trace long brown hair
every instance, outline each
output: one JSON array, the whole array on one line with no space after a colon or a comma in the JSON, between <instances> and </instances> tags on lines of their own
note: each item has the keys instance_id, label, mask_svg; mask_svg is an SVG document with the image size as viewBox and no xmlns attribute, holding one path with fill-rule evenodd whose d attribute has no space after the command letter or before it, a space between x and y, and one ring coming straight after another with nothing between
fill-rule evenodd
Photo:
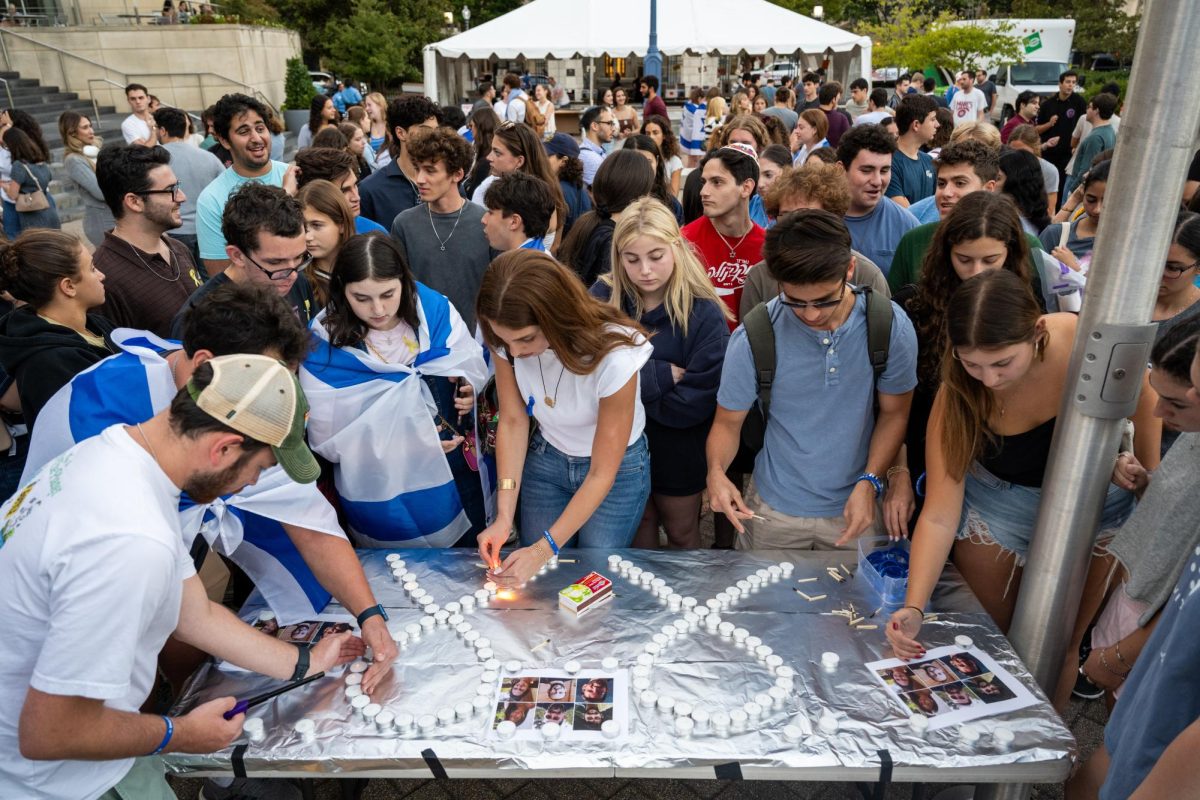
<instances>
[{"instance_id":1,"label":"long brown hair","mask_svg":"<svg viewBox=\"0 0 1200 800\"><path fill-rule=\"evenodd\" d=\"M547 254L531 250L514 250L502 254L493 260L484 274L477 299L476 314L485 342L494 350L505 348L504 342L493 332L492 323L514 330L537 325L564 366L572 374L585 375L593 372L608 353L621 346L637 346L647 334L641 326L618 309L591 296L577 277L566 267ZM615 330L613 325L631 329L627 332Z\"/></svg>"},{"instance_id":2,"label":"long brown hair","mask_svg":"<svg viewBox=\"0 0 1200 800\"><path fill-rule=\"evenodd\" d=\"M64 155L81 155L84 146L76 134L80 124L88 118L77 112L68 110L61 114L58 121L58 127L64 146ZM94 169L94 164L90 158L87 163ZM96 146L100 148L101 144L97 136Z\"/></svg>"},{"instance_id":3,"label":"long brown hair","mask_svg":"<svg viewBox=\"0 0 1200 800\"><path fill-rule=\"evenodd\" d=\"M314 180L301 188L297 194L297 200L304 209L310 208L329 217L338 229L339 235L339 248L356 234L353 212L341 190L331 182L324 180ZM319 305L324 306L328 303L329 291L329 277L337 257L336 251L326 263L319 264L314 260L305 268L305 273Z\"/></svg>"},{"instance_id":4,"label":"long brown hair","mask_svg":"<svg viewBox=\"0 0 1200 800\"><path fill-rule=\"evenodd\" d=\"M498 127L493 136L493 144L496 139L500 140L509 151L524 159L520 170L543 180L550 188L555 200L555 207L558 215L556 231L561 232L565 223L567 208L558 179L550 165L542 143L529 126L505 123Z\"/></svg>"},{"instance_id":5,"label":"long brown hair","mask_svg":"<svg viewBox=\"0 0 1200 800\"><path fill-rule=\"evenodd\" d=\"M953 246L986 237L1005 243L1007 254L1001 269L1013 273L1028 285L1030 280L1029 269L1029 248L1015 205L1008 196L984 191L978 191L965 196L939 225L922 263L917 294L910 303L920 344L918 356L918 376L924 386L935 390L947 344L945 325L947 307L954 292L963 282L953 268L951 253Z\"/></svg>"},{"instance_id":6,"label":"long brown hair","mask_svg":"<svg viewBox=\"0 0 1200 800\"><path fill-rule=\"evenodd\" d=\"M353 237L340 248L330 277L330 293L325 311L324 324L333 347L352 347L360 345L366 338L368 327L351 309L345 295L347 285L368 279L383 281L398 279L401 285L401 298L397 315L420 336L415 282L404 254L388 235L376 232Z\"/></svg>"},{"instance_id":7,"label":"long brown hair","mask_svg":"<svg viewBox=\"0 0 1200 800\"><path fill-rule=\"evenodd\" d=\"M977 275L962 283L951 296L946 312L946 327L949 345L942 358L942 384L945 400L941 445L947 472L957 480L962 480L970 466L982 450L985 442L995 439L987 425L995 401L992 392L968 374L956 356L959 348L978 348L993 350L1027 342L1032 342L1038 355L1044 357L1045 337L1038 341L1036 325L1041 317L1041 310L1027 281L1009 270L996 270Z\"/></svg>"}]
</instances>

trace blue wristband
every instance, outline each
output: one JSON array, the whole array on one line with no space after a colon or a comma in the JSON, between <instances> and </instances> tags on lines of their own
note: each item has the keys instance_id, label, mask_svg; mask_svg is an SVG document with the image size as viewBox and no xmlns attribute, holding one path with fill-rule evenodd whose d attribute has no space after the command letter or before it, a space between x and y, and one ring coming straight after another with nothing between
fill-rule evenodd
<instances>
[{"instance_id":1,"label":"blue wristband","mask_svg":"<svg viewBox=\"0 0 1200 800\"><path fill-rule=\"evenodd\" d=\"M883 484L879 477L871 473L867 472L860 475L856 480L856 482L868 481L873 486L876 498L880 497L883 492Z\"/></svg>"},{"instance_id":2,"label":"blue wristband","mask_svg":"<svg viewBox=\"0 0 1200 800\"><path fill-rule=\"evenodd\" d=\"M164 715L162 718L166 725L165 735L155 750L150 753L151 756L159 754L165 750L169 743L173 735L174 728L173 723L170 717Z\"/></svg>"},{"instance_id":3,"label":"blue wristband","mask_svg":"<svg viewBox=\"0 0 1200 800\"><path fill-rule=\"evenodd\" d=\"M543 536L552 550L553 556L557 557L559 553L559 548L552 535L548 531L544 531Z\"/></svg>"}]
</instances>

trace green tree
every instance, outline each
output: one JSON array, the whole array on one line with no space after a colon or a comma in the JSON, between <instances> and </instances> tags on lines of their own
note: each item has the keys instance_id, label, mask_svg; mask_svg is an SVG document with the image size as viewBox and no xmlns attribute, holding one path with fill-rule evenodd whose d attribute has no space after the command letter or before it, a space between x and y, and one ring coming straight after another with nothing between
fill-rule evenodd
<instances>
[{"instance_id":1,"label":"green tree","mask_svg":"<svg viewBox=\"0 0 1200 800\"><path fill-rule=\"evenodd\" d=\"M316 93L312 80L301 58L291 58L286 61L285 84L285 107L290 110L303 110L308 109L312 99Z\"/></svg>"},{"instance_id":2,"label":"green tree","mask_svg":"<svg viewBox=\"0 0 1200 800\"><path fill-rule=\"evenodd\" d=\"M948 25L945 18L923 33L910 39L903 52L904 60L898 63L909 65L938 65L958 71L988 63L1021 61L1024 55L1021 39L1005 30L973 25Z\"/></svg>"},{"instance_id":3,"label":"green tree","mask_svg":"<svg viewBox=\"0 0 1200 800\"><path fill-rule=\"evenodd\" d=\"M384 5L383 0L353 0L353 10L349 17L329 22L324 31L329 65L337 72L352 79L365 81L373 86L383 86L397 78L404 80L416 78L419 74L413 62L420 59L420 48L424 41L415 26L402 20Z\"/></svg>"}]
</instances>

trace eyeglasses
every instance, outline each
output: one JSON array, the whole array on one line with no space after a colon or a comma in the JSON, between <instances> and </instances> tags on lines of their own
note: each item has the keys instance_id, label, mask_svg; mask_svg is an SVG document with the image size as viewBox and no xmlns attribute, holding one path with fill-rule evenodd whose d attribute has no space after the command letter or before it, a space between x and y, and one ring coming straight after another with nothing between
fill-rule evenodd
<instances>
[{"instance_id":1,"label":"eyeglasses","mask_svg":"<svg viewBox=\"0 0 1200 800\"><path fill-rule=\"evenodd\" d=\"M313 261L312 255L307 253L300 257L300 263L295 267L275 269L268 269L262 266L247 253L243 252L244 257L260 270L272 281L282 281L303 270Z\"/></svg>"},{"instance_id":2,"label":"eyeglasses","mask_svg":"<svg viewBox=\"0 0 1200 800\"><path fill-rule=\"evenodd\" d=\"M1169 277L1179 277L1185 272L1194 268L1200 265L1200 260L1189 264L1180 264L1176 262L1167 262L1164 266L1164 274Z\"/></svg>"},{"instance_id":3,"label":"eyeglasses","mask_svg":"<svg viewBox=\"0 0 1200 800\"><path fill-rule=\"evenodd\" d=\"M781 291L779 297L781 303L790 308L801 311L809 309L825 309L834 307L841 303L844 298L847 286L847 282L843 282L841 290L837 298L828 300L816 301L796 301L789 298Z\"/></svg>"},{"instance_id":4,"label":"eyeglasses","mask_svg":"<svg viewBox=\"0 0 1200 800\"><path fill-rule=\"evenodd\" d=\"M142 196L156 194L167 194L171 195L173 200L180 199L183 193L181 183L178 182L167 187L160 189L145 190L131 193Z\"/></svg>"}]
</instances>

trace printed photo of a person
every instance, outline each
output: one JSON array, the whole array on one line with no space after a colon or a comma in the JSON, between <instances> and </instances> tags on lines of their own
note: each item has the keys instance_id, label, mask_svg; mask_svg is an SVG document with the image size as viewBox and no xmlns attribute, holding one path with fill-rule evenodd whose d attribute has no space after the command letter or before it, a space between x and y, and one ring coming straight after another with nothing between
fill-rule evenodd
<instances>
[{"instance_id":1,"label":"printed photo of a person","mask_svg":"<svg viewBox=\"0 0 1200 800\"><path fill-rule=\"evenodd\" d=\"M932 688L958 679L950 670L942 660L932 660L911 666L911 670L918 685L925 688Z\"/></svg>"},{"instance_id":2,"label":"printed photo of a person","mask_svg":"<svg viewBox=\"0 0 1200 800\"><path fill-rule=\"evenodd\" d=\"M503 702L498 705L496 718L493 724L494 728L500 721L512 721L517 728L533 726L531 718L534 707L534 703L525 703Z\"/></svg>"},{"instance_id":3,"label":"printed photo of a person","mask_svg":"<svg viewBox=\"0 0 1200 800\"><path fill-rule=\"evenodd\" d=\"M537 699L539 703L569 703L573 701L574 682L568 679L542 678L539 683Z\"/></svg>"},{"instance_id":4,"label":"printed photo of a person","mask_svg":"<svg viewBox=\"0 0 1200 800\"><path fill-rule=\"evenodd\" d=\"M546 722L556 722L571 728L574 718L574 707L563 703L537 704L535 726L539 727Z\"/></svg>"},{"instance_id":5,"label":"printed photo of a person","mask_svg":"<svg viewBox=\"0 0 1200 800\"><path fill-rule=\"evenodd\" d=\"M918 688L914 682L912 669L905 665L900 665L880 670L877 672L888 687L897 692L906 692Z\"/></svg>"},{"instance_id":6,"label":"printed photo of a person","mask_svg":"<svg viewBox=\"0 0 1200 800\"><path fill-rule=\"evenodd\" d=\"M502 689L505 693L506 699L513 702L533 702L537 694L539 680L535 677L517 677L515 678L507 678L502 681Z\"/></svg>"},{"instance_id":7,"label":"printed photo of a person","mask_svg":"<svg viewBox=\"0 0 1200 800\"><path fill-rule=\"evenodd\" d=\"M987 671L979 661L973 655L966 653L957 653L948 657L946 661L952 670L961 678L968 678L978 676L983 674Z\"/></svg>"},{"instance_id":8,"label":"printed photo of a person","mask_svg":"<svg viewBox=\"0 0 1200 800\"><path fill-rule=\"evenodd\" d=\"M577 704L575 711L575 717L573 729L577 731L599 731L604 721L612 718L612 706L608 704Z\"/></svg>"},{"instance_id":9,"label":"printed photo of a person","mask_svg":"<svg viewBox=\"0 0 1200 800\"><path fill-rule=\"evenodd\" d=\"M577 698L579 702L594 703L602 703L610 700L612 680L608 678L594 677L587 679L578 679L577 684Z\"/></svg>"},{"instance_id":10,"label":"printed photo of a person","mask_svg":"<svg viewBox=\"0 0 1200 800\"><path fill-rule=\"evenodd\" d=\"M920 713L927 717L934 717L943 710L931 691L927 689L918 689L900 696L912 713Z\"/></svg>"},{"instance_id":11,"label":"printed photo of a person","mask_svg":"<svg viewBox=\"0 0 1200 800\"><path fill-rule=\"evenodd\" d=\"M994 675L990 672L971 679L967 682L972 692L985 703L991 704L1015 698L1014 692Z\"/></svg>"},{"instance_id":12,"label":"printed photo of a person","mask_svg":"<svg viewBox=\"0 0 1200 800\"><path fill-rule=\"evenodd\" d=\"M963 682L956 682L943 685L934 690L940 700L952 710L969 707L979 701Z\"/></svg>"}]
</instances>

